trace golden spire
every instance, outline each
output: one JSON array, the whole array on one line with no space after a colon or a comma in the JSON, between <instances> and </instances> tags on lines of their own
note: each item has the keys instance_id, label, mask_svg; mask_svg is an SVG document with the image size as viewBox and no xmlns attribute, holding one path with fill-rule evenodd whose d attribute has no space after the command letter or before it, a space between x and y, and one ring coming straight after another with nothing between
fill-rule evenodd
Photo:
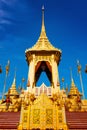
<instances>
[{"instance_id":1,"label":"golden spire","mask_svg":"<svg viewBox=\"0 0 87 130\"><path fill-rule=\"evenodd\" d=\"M12 87L10 88L16 88L16 78L15 76L13 80Z\"/></svg>"},{"instance_id":2,"label":"golden spire","mask_svg":"<svg viewBox=\"0 0 87 130\"><path fill-rule=\"evenodd\" d=\"M16 69L15 72L14 77L12 85L10 89L10 95L16 96L14 95L19 95L16 89Z\"/></svg>"},{"instance_id":3,"label":"golden spire","mask_svg":"<svg viewBox=\"0 0 87 130\"><path fill-rule=\"evenodd\" d=\"M76 87L74 81L72 77L71 86L73 88L75 88Z\"/></svg>"},{"instance_id":4,"label":"golden spire","mask_svg":"<svg viewBox=\"0 0 87 130\"><path fill-rule=\"evenodd\" d=\"M70 91L68 95L69 96L73 96L80 95L81 97L80 91L79 93L78 89L75 84L74 81L72 74L72 68L70 68L71 80L71 86Z\"/></svg>"},{"instance_id":5,"label":"golden spire","mask_svg":"<svg viewBox=\"0 0 87 130\"><path fill-rule=\"evenodd\" d=\"M50 43L48 38L46 34L45 26L44 21L44 6L42 6L42 21L41 32L37 42L36 43L33 47L26 50L25 53L27 53L29 51L43 51L41 50L50 51L56 51L60 53L61 56L61 50L56 48Z\"/></svg>"},{"instance_id":6,"label":"golden spire","mask_svg":"<svg viewBox=\"0 0 87 130\"><path fill-rule=\"evenodd\" d=\"M16 71L15 69L14 79L13 80L12 87L10 87L15 89L16 87Z\"/></svg>"},{"instance_id":7,"label":"golden spire","mask_svg":"<svg viewBox=\"0 0 87 130\"><path fill-rule=\"evenodd\" d=\"M44 6L42 6L42 26L41 31L41 35L45 35L46 36L45 28L44 21Z\"/></svg>"},{"instance_id":8,"label":"golden spire","mask_svg":"<svg viewBox=\"0 0 87 130\"><path fill-rule=\"evenodd\" d=\"M72 68L70 68L70 72L71 80L71 88L75 88L75 85L72 73Z\"/></svg>"},{"instance_id":9,"label":"golden spire","mask_svg":"<svg viewBox=\"0 0 87 130\"><path fill-rule=\"evenodd\" d=\"M75 84L73 78L72 78L70 91L68 95L69 96L74 96L78 95L81 96L82 95L78 90L78 89Z\"/></svg>"}]
</instances>

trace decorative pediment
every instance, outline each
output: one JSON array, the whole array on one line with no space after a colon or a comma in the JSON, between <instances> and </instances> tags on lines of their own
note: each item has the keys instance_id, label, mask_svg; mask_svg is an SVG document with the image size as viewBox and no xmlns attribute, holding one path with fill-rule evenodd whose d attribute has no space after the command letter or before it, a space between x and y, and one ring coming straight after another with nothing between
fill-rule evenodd
<instances>
[{"instance_id":1,"label":"decorative pediment","mask_svg":"<svg viewBox=\"0 0 87 130\"><path fill-rule=\"evenodd\" d=\"M53 104L52 100L48 98L48 96L43 93L34 101L33 105L38 105L36 104L43 106L43 105L48 106L52 106Z\"/></svg>"}]
</instances>

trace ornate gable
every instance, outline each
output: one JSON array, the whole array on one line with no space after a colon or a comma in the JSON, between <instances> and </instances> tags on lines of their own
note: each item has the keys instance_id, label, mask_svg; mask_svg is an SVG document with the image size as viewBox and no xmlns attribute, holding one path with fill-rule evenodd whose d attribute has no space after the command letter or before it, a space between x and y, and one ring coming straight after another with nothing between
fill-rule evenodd
<instances>
[{"instance_id":1,"label":"ornate gable","mask_svg":"<svg viewBox=\"0 0 87 130\"><path fill-rule=\"evenodd\" d=\"M41 105L41 106L45 105L46 107L52 105L53 105L53 104L52 100L48 98L48 96L43 93L34 101L33 105Z\"/></svg>"}]
</instances>

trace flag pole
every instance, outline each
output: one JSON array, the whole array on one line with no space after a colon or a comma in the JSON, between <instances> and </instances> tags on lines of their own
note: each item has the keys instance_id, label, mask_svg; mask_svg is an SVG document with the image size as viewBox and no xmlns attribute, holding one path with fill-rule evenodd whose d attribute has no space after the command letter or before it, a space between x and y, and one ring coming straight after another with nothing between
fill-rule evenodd
<instances>
[{"instance_id":1,"label":"flag pole","mask_svg":"<svg viewBox=\"0 0 87 130\"><path fill-rule=\"evenodd\" d=\"M24 89L24 86L25 78L22 78L22 89Z\"/></svg>"},{"instance_id":2,"label":"flag pole","mask_svg":"<svg viewBox=\"0 0 87 130\"><path fill-rule=\"evenodd\" d=\"M10 65L10 61L8 59L8 62L5 69L6 69L6 71L4 83L3 93L2 96L2 101L4 99L4 95L6 87L7 76L8 76Z\"/></svg>"},{"instance_id":3,"label":"flag pole","mask_svg":"<svg viewBox=\"0 0 87 130\"><path fill-rule=\"evenodd\" d=\"M64 83L65 79L63 77L62 79L62 86L63 84L62 88L64 89Z\"/></svg>"},{"instance_id":4,"label":"flag pole","mask_svg":"<svg viewBox=\"0 0 87 130\"><path fill-rule=\"evenodd\" d=\"M2 96L2 100L4 100L4 96L6 85L7 75L5 75L4 86Z\"/></svg>"},{"instance_id":5,"label":"flag pole","mask_svg":"<svg viewBox=\"0 0 87 130\"><path fill-rule=\"evenodd\" d=\"M79 60L77 60L78 74L79 72L80 81L82 92L83 96L83 100L84 98L85 100L84 89L82 78L81 67L81 66L79 62Z\"/></svg>"}]
</instances>

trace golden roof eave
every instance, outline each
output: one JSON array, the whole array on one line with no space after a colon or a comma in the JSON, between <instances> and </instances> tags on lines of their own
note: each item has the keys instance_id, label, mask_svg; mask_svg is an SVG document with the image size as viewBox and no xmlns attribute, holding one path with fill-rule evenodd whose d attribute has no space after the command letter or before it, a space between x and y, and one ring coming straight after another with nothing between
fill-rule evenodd
<instances>
[{"instance_id":1,"label":"golden roof eave","mask_svg":"<svg viewBox=\"0 0 87 130\"><path fill-rule=\"evenodd\" d=\"M25 53L32 52L59 52L61 55L62 51L61 50L56 48L57 49L52 50L48 49L50 50L44 49L37 49L35 50L31 48L30 49L26 49Z\"/></svg>"},{"instance_id":2,"label":"golden roof eave","mask_svg":"<svg viewBox=\"0 0 87 130\"><path fill-rule=\"evenodd\" d=\"M33 52L36 51L34 52L39 51L51 51L63 53L62 52L60 49L54 47L49 41L46 35L43 37L41 34L38 40L35 45L28 49L27 48L25 52L26 54L29 50L29 52ZM41 33L42 33L42 32L41 31ZM46 33L46 32L45 31L45 33Z\"/></svg>"}]
</instances>

